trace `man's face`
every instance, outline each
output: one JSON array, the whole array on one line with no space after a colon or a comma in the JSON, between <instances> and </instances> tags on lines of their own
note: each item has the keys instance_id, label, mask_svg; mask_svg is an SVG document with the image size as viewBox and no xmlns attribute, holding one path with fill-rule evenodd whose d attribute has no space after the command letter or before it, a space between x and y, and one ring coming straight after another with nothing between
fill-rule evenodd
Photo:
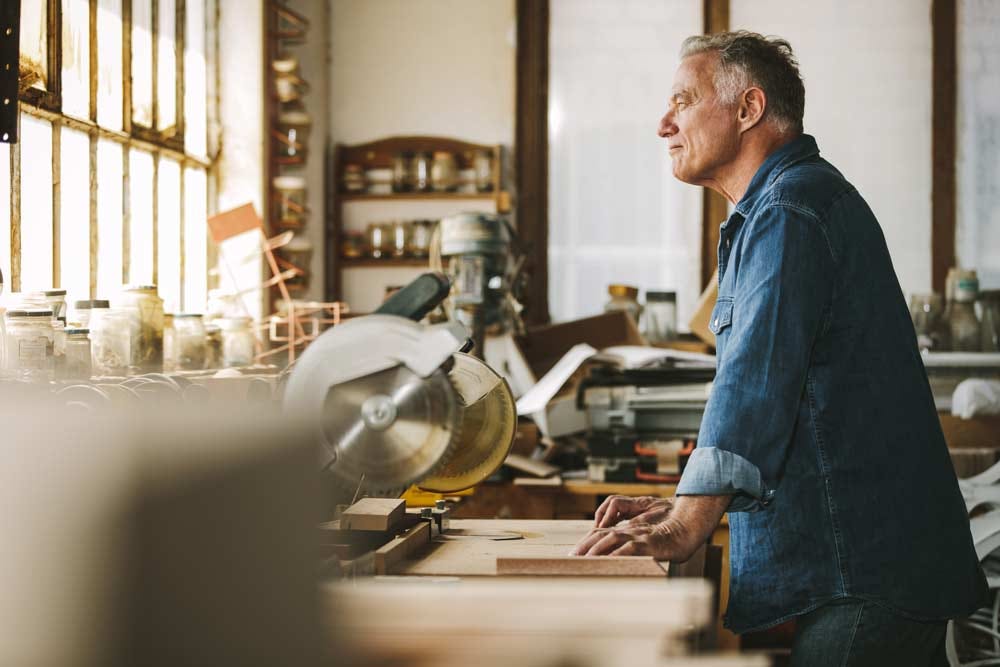
<instances>
[{"instance_id":1,"label":"man's face","mask_svg":"<svg viewBox=\"0 0 1000 667\"><path fill-rule=\"evenodd\" d=\"M673 175L679 180L693 184L705 184L713 179L719 167L730 162L736 155L740 133L737 121L737 105L723 105L716 94L713 78L718 59L718 54L708 52L690 56L682 60L675 74L667 111L659 123L658 135L666 139L673 166Z\"/></svg>"}]
</instances>

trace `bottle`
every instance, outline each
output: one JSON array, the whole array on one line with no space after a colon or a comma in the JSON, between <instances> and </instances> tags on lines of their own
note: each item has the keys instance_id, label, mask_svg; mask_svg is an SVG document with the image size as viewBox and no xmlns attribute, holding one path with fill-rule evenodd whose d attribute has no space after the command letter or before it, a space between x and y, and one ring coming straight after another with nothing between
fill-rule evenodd
<instances>
[{"instance_id":1,"label":"bottle","mask_svg":"<svg viewBox=\"0 0 1000 667\"><path fill-rule=\"evenodd\" d=\"M978 295L978 278L975 270L959 270L955 277L954 299L949 318L949 325L952 351L978 352L981 348L981 326L975 310L975 302Z\"/></svg>"}]
</instances>

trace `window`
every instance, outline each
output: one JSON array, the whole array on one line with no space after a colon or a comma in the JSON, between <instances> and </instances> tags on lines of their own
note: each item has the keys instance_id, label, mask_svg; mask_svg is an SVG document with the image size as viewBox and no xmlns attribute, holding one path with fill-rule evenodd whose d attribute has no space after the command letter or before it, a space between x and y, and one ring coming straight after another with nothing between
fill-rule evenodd
<instances>
[{"instance_id":1,"label":"window","mask_svg":"<svg viewBox=\"0 0 1000 667\"><path fill-rule=\"evenodd\" d=\"M12 292L59 287L67 289L67 300L110 297L125 283L157 283L167 311L201 312L205 308L208 270L206 217L209 211L211 154L218 143L208 134L215 114L209 72L215 61L213 39L218 0L30 0L22 3L20 51L39 75L39 80L21 96L19 145L0 145L0 267Z\"/></svg>"}]
</instances>

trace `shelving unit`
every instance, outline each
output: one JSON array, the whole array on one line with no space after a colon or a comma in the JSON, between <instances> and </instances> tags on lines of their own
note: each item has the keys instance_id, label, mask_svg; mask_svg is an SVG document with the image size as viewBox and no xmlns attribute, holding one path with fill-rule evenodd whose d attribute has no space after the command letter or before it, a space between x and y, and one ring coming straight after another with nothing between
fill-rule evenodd
<instances>
[{"instance_id":1,"label":"shelving unit","mask_svg":"<svg viewBox=\"0 0 1000 667\"><path fill-rule=\"evenodd\" d=\"M477 144L446 137L422 136L400 136L354 145L336 144L329 159L330 170L326 248L326 300L347 300L353 312L367 312L377 306L381 287L404 283L429 267L427 257L347 258L340 255L341 241L345 231L365 231L367 223L391 220L436 219L468 210L502 213L510 211L510 196L503 188L504 151L501 145ZM343 187L345 165L359 165L365 173L374 170L391 170L394 157L401 153L432 153L441 151L453 153L460 174L472 168L475 154L485 151L490 157L491 179L489 192L466 191L472 184L467 180L459 184L459 191L431 192L348 192ZM382 188L391 186L381 178L374 186Z\"/></svg>"}]
</instances>

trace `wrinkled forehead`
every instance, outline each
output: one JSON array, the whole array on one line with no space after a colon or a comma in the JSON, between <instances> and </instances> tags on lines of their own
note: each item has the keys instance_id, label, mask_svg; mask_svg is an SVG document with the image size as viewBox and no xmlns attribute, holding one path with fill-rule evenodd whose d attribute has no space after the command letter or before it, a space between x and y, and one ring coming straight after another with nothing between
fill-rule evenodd
<instances>
[{"instance_id":1,"label":"wrinkled forehead","mask_svg":"<svg viewBox=\"0 0 1000 667\"><path fill-rule=\"evenodd\" d=\"M682 59L674 74L671 90L672 95L684 93L695 93L701 96L709 95L715 92L714 83L714 76L719 57L716 52L703 52L688 56Z\"/></svg>"}]
</instances>

